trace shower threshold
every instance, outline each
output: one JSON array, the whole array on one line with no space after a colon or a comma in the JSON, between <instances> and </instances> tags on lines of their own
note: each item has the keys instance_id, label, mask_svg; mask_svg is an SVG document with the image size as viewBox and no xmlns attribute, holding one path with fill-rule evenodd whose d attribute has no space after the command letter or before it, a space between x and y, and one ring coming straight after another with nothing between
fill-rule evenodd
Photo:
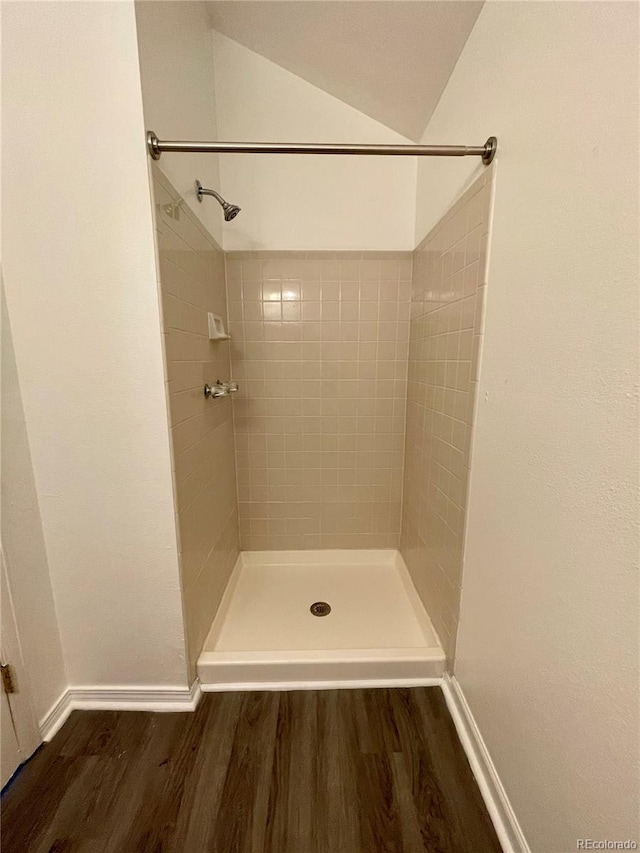
<instances>
[{"instance_id":1,"label":"shower threshold","mask_svg":"<svg viewBox=\"0 0 640 853\"><path fill-rule=\"evenodd\" d=\"M445 664L444 653L399 552L394 550L241 551L197 665L203 691L257 689L312 689L346 687L420 685L437 683L442 678Z\"/></svg>"}]
</instances>

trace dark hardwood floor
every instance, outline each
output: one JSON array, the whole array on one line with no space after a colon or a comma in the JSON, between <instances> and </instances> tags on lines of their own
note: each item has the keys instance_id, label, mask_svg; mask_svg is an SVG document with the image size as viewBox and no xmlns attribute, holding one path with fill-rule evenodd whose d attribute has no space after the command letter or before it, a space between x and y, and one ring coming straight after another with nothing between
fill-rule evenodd
<instances>
[{"instance_id":1,"label":"dark hardwood floor","mask_svg":"<svg viewBox=\"0 0 640 853\"><path fill-rule=\"evenodd\" d=\"M311 853L423 853L481 853L501 850L439 688L397 689L205 694L196 713L74 712L60 732L33 757L7 789L2 799L2 853Z\"/></svg>"}]
</instances>

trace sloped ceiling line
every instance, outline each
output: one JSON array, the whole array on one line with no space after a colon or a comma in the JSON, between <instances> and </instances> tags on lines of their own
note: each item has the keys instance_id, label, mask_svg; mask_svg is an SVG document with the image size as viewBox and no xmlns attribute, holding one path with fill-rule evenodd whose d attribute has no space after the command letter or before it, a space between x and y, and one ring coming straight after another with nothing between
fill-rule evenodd
<instances>
[{"instance_id":1,"label":"sloped ceiling line","mask_svg":"<svg viewBox=\"0 0 640 853\"><path fill-rule=\"evenodd\" d=\"M212 26L218 31L417 143L421 137L483 5L479 0L241 0L209 0L207 5Z\"/></svg>"}]
</instances>

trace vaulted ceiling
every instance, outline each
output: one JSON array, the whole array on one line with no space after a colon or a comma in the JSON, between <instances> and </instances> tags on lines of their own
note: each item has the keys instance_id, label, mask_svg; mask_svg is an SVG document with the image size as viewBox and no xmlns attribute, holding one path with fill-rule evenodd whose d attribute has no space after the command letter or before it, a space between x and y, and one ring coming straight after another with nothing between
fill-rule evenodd
<instances>
[{"instance_id":1,"label":"vaulted ceiling","mask_svg":"<svg viewBox=\"0 0 640 853\"><path fill-rule=\"evenodd\" d=\"M461 52L483 4L482 0L210 0L207 4L212 25L218 31L416 142L420 139Z\"/></svg>"}]
</instances>

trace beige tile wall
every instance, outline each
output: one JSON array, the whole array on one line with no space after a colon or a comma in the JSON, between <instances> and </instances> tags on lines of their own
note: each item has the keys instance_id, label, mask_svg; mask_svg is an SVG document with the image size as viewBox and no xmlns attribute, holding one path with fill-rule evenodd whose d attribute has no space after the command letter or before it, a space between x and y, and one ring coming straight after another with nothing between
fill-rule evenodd
<instances>
[{"instance_id":1,"label":"beige tile wall","mask_svg":"<svg viewBox=\"0 0 640 853\"><path fill-rule=\"evenodd\" d=\"M154 165L154 177L164 331L184 602L190 657L193 666L218 605L240 546L244 549L353 548L400 547L449 656L453 654L457 624L476 382L481 345L492 170L478 179L413 253L250 252L229 253L226 258ZM204 400L202 384L232 377L241 383L235 400ZM206 311L228 315L232 343L208 341Z\"/></svg>"},{"instance_id":2,"label":"beige tile wall","mask_svg":"<svg viewBox=\"0 0 640 853\"><path fill-rule=\"evenodd\" d=\"M401 551L450 660L454 654L459 607L472 431L479 361L482 342L490 204L493 168L473 184L414 252L411 312L407 407L406 450Z\"/></svg>"},{"instance_id":3,"label":"beige tile wall","mask_svg":"<svg viewBox=\"0 0 640 853\"><path fill-rule=\"evenodd\" d=\"M183 599L190 663L194 674L196 660L209 629L239 550L235 458L231 399L204 399L203 384L228 379L231 375L229 342L208 340L207 311L227 316L224 254L185 205L162 173L154 165L153 175L169 412L171 429Z\"/></svg>"},{"instance_id":4,"label":"beige tile wall","mask_svg":"<svg viewBox=\"0 0 640 853\"><path fill-rule=\"evenodd\" d=\"M411 253L248 253L228 253L227 273L233 373L242 389L233 401L242 549L360 548L397 547L399 542L406 398L406 381L410 303Z\"/></svg>"}]
</instances>

